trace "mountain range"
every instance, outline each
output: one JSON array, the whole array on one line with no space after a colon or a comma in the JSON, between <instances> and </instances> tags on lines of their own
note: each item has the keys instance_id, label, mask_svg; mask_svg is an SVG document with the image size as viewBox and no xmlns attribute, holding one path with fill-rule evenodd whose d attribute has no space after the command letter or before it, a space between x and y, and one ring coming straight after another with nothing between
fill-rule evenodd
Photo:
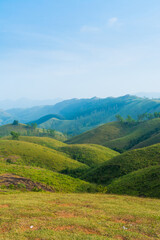
<instances>
[{"instance_id":1,"label":"mountain range","mask_svg":"<svg viewBox=\"0 0 160 240\"><path fill-rule=\"evenodd\" d=\"M69 135L74 136L96 127L102 124L109 122L115 121L115 115L119 114L125 118L129 115L136 120L139 114L148 113L160 112L160 100L140 98L140 97L129 95L124 96L115 98L111 97L101 99L96 97L88 99L76 99L66 100L58 103L54 105L38 106L30 108L22 109L19 108L15 109L11 109L4 111L1 110L0 117L1 125L5 124L10 123L15 119L22 123L36 122L40 128L54 129Z\"/></svg>"}]
</instances>

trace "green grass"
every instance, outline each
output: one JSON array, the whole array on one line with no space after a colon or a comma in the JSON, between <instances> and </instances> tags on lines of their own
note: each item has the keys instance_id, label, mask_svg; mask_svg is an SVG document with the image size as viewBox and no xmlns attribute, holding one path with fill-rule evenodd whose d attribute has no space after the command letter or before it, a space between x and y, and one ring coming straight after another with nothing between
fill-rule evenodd
<instances>
[{"instance_id":1,"label":"green grass","mask_svg":"<svg viewBox=\"0 0 160 240\"><path fill-rule=\"evenodd\" d=\"M97 145L91 144L77 144L75 145L67 145L60 148L59 150L65 153L70 157L91 167L95 166L110 159L115 156L120 155L117 152L105 147Z\"/></svg>"},{"instance_id":2,"label":"green grass","mask_svg":"<svg viewBox=\"0 0 160 240\"><path fill-rule=\"evenodd\" d=\"M107 187L108 192L113 193L125 195L141 196L148 197L160 198L160 166L153 166L151 167L150 167L138 170L119 178L111 183L112 184Z\"/></svg>"},{"instance_id":3,"label":"green grass","mask_svg":"<svg viewBox=\"0 0 160 240\"><path fill-rule=\"evenodd\" d=\"M143 122L132 124L128 124L116 122L113 122L105 124L97 128L91 130L80 135L72 138L66 141L66 143L73 144L88 143L99 144L121 152L128 150L139 144L143 141L143 147L148 146L148 144L145 145L145 141L146 141L159 132L160 132L160 119L154 119L144 122ZM155 138L151 140L150 141L150 145L160 142L160 138Z\"/></svg>"},{"instance_id":4,"label":"green grass","mask_svg":"<svg viewBox=\"0 0 160 240\"><path fill-rule=\"evenodd\" d=\"M30 165L45 168L51 170L57 171L61 171L67 169L74 169L82 167L87 167L86 165L79 162L68 157L63 153L57 151L37 144L27 142L11 140L0 140L0 150L1 160L6 159L11 156L16 156L15 160L16 164Z\"/></svg>"},{"instance_id":5,"label":"green grass","mask_svg":"<svg viewBox=\"0 0 160 240\"><path fill-rule=\"evenodd\" d=\"M34 137L28 136L20 136L19 140L22 141L29 142L37 144L53 149L58 150L60 147L64 147L68 145L64 143L55 139L47 137L36 137L32 136Z\"/></svg>"},{"instance_id":6,"label":"green grass","mask_svg":"<svg viewBox=\"0 0 160 240\"><path fill-rule=\"evenodd\" d=\"M112 195L94 194L81 194L39 193L23 193L19 194L0 194L0 213L1 217L0 232L0 239L5 240L58 240L116 240L120 239L125 240L156 240L160 239L160 217L160 200L139 198L133 197Z\"/></svg>"},{"instance_id":7,"label":"green grass","mask_svg":"<svg viewBox=\"0 0 160 240\"><path fill-rule=\"evenodd\" d=\"M152 135L152 136L145 140L134 146L133 149L141 148L155 144L160 143L160 132L158 132Z\"/></svg>"},{"instance_id":8,"label":"green grass","mask_svg":"<svg viewBox=\"0 0 160 240\"><path fill-rule=\"evenodd\" d=\"M92 182L96 182L96 183L108 185L109 184L115 179L134 171L145 168L150 166L159 165L160 165L160 144L155 145L140 149L132 150L124 153L107 161L100 166L96 167L93 169L89 170L87 174L83 176L85 180Z\"/></svg>"},{"instance_id":9,"label":"green grass","mask_svg":"<svg viewBox=\"0 0 160 240\"><path fill-rule=\"evenodd\" d=\"M13 174L30 179L34 182L42 183L53 188L53 191L58 192L91 192L98 191L96 186L92 184L86 182L79 179L77 179L58 173L45 169L34 167L25 166L14 164L9 164L1 163L0 161L0 175L8 173L9 174Z\"/></svg>"},{"instance_id":10,"label":"green grass","mask_svg":"<svg viewBox=\"0 0 160 240\"><path fill-rule=\"evenodd\" d=\"M117 122L111 122L106 124L105 124L96 128L81 134L81 135L76 136L66 141L66 143L73 144L78 144L89 143L94 144L105 145L107 141L121 137L131 132L131 128L126 125L127 126L124 126L121 124Z\"/></svg>"}]
</instances>

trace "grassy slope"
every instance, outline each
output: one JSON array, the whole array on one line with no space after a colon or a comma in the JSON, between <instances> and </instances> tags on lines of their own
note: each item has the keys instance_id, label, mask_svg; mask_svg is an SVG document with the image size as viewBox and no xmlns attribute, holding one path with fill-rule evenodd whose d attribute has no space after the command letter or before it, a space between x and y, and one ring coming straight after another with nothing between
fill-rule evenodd
<instances>
[{"instance_id":1,"label":"grassy slope","mask_svg":"<svg viewBox=\"0 0 160 240\"><path fill-rule=\"evenodd\" d=\"M12 131L20 133L20 135L25 136L29 135L34 136L44 135L48 133L43 133L43 130L39 128L34 129L28 128L28 126L24 124L12 125L14 124L8 124L6 125L0 126L0 137L9 136L11 132ZM55 134L54 138L61 141L65 141L66 139L66 137L61 133L56 131Z\"/></svg>"},{"instance_id":2,"label":"grassy slope","mask_svg":"<svg viewBox=\"0 0 160 240\"><path fill-rule=\"evenodd\" d=\"M47 137L34 137L26 136L22 136L19 138L21 142L22 141L29 142L37 144L53 149L57 150L58 149L61 147L64 147L68 145L64 143L55 139Z\"/></svg>"},{"instance_id":3,"label":"grassy slope","mask_svg":"<svg viewBox=\"0 0 160 240\"><path fill-rule=\"evenodd\" d=\"M152 137L158 131L160 131L160 119L154 119L149 121L141 123L138 123L134 125L120 124L122 123L114 122L105 124L95 129L89 131L73 138L67 141L67 143L72 143L70 144L79 143L91 143L98 144L109 147L109 148L121 150L125 150L133 148L133 146L147 139ZM151 141L152 145L153 144L157 142Z\"/></svg>"},{"instance_id":4,"label":"grassy slope","mask_svg":"<svg viewBox=\"0 0 160 240\"><path fill-rule=\"evenodd\" d=\"M89 143L96 144L105 145L107 141L114 139L119 138L129 133L130 133L131 130L129 126L123 127L120 123L116 122L110 122L112 123L108 123L96 128L86 132L82 134L72 138L66 141L67 143L72 144L76 144Z\"/></svg>"},{"instance_id":5,"label":"grassy slope","mask_svg":"<svg viewBox=\"0 0 160 240\"><path fill-rule=\"evenodd\" d=\"M53 240L116 240L120 239L125 240L158 240L160 236L160 217L160 200L123 196L94 194L63 194L59 193L55 194L41 193L23 193L19 194L1 194L0 199L0 213L1 217L0 234L0 239L7 240L34 240L38 239ZM31 230L30 226L34 226Z\"/></svg>"},{"instance_id":6,"label":"grassy slope","mask_svg":"<svg viewBox=\"0 0 160 240\"><path fill-rule=\"evenodd\" d=\"M76 160L85 164L89 166L93 166L99 164L112 158L113 157L118 155L119 153L110 149L99 145L91 144L85 144L69 145L51 138L41 137L29 137L23 136L19 138L21 139L19 140L23 141L35 143L46 147L51 148L64 153L67 154L68 157Z\"/></svg>"},{"instance_id":7,"label":"grassy slope","mask_svg":"<svg viewBox=\"0 0 160 240\"><path fill-rule=\"evenodd\" d=\"M107 142L106 145L107 146L111 148L115 148L127 150L133 148L133 146L134 146L149 138L160 130L160 119L152 119L154 120L147 121L143 123L138 124L138 125L135 129L135 130L128 134L123 137L113 140ZM155 143L157 143L153 141L152 140L151 145ZM143 148L144 147L148 145L143 144Z\"/></svg>"},{"instance_id":8,"label":"grassy slope","mask_svg":"<svg viewBox=\"0 0 160 240\"><path fill-rule=\"evenodd\" d=\"M138 144L137 144L132 148L134 149L141 148L155 144L160 143L160 132L158 132L152 135L152 136L147 139L143 141Z\"/></svg>"},{"instance_id":9,"label":"grassy slope","mask_svg":"<svg viewBox=\"0 0 160 240\"><path fill-rule=\"evenodd\" d=\"M160 166L153 166L147 168L141 169L133 172L114 181L108 187L108 192L113 193L120 194L124 194L138 196L153 197L160 198Z\"/></svg>"},{"instance_id":10,"label":"grassy slope","mask_svg":"<svg viewBox=\"0 0 160 240\"><path fill-rule=\"evenodd\" d=\"M152 146L140 149L129 151L111 159L104 163L100 166L96 168L89 170L87 174L84 177L84 179L92 182L101 183L106 185L110 183L115 179L134 171L155 165L160 165L160 144L157 144Z\"/></svg>"},{"instance_id":11,"label":"grassy slope","mask_svg":"<svg viewBox=\"0 0 160 240\"><path fill-rule=\"evenodd\" d=\"M71 169L75 169L81 167L87 167L87 166L74 160L67 157L66 155L55 150L44 147L37 144L26 142L10 140L0 140L0 152L1 158L3 158L14 155L19 156L16 160L17 165L18 164L22 164L41 167L56 171L61 171L67 168Z\"/></svg>"},{"instance_id":12,"label":"grassy slope","mask_svg":"<svg viewBox=\"0 0 160 240\"><path fill-rule=\"evenodd\" d=\"M39 182L52 187L55 192L80 192L95 191L96 189L97 188L93 185L81 180L77 179L58 173L45 169L19 165L13 164L9 164L1 163L0 161L0 175L2 174L9 173L28 178L29 179L35 182Z\"/></svg>"},{"instance_id":13,"label":"grassy slope","mask_svg":"<svg viewBox=\"0 0 160 240\"><path fill-rule=\"evenodd\" d=\"M92 144L79 144L75 145L67 145L63 147L62 147L59 149L68 155L72 158L80 162L84 163L89 166L94 166L106 161L110 159L115 156L119 155L117 152L105 147Z\"/></svg>"}]
</instances>

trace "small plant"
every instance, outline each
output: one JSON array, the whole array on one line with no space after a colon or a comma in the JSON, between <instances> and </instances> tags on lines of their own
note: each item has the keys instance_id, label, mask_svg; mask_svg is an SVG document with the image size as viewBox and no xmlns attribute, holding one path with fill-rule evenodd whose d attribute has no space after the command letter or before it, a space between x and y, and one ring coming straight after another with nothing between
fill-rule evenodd
<instances>
[{"instance_id":1,"label":"small plant","mask_svg":"<svg viewBox=\"0 0 160 240\"><path fill-rule=\"evenodd\" d=\"M37 192L42 192L42 189L35 186L32 190L32 191Z\"/></svg>"},{"instance_id":2,"label":"small plant","mask_svg":"<svg viewBox=\"0 0 160 240\"><path fill-rule=\"evenodd\" d=\"M15 189L15 185L13 184L11 184L7 187L10 189Z\"/></svg>"},{"instance_id":3,"label":"small plant","mask_svg":"<svg viewBox=\"0 0 160 240\"><path fill-rule=\"evenodd\" d=\"M26 185L22 183L18 183L17 186L17 188L24 189L26 189Z\"/></svg>"}]
</instances>

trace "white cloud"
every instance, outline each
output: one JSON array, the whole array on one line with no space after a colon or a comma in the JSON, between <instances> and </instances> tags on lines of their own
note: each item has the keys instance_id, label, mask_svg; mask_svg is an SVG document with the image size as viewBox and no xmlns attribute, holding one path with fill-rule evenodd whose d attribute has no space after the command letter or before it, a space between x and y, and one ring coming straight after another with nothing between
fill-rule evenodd
<instances>
[{"instance_id":1,"label":"white cloud","mask_svg":"<svg viewBox=\"0 0 160 240\"><path fill-rule=\"evenodd\" d=\"M100 31L100 28L91 26L89 26L85 25L81 27L80 31L84 33L96 33Z\"/></svg>"},{"instance_id":2,"label":"white cloud","mask_svg":"<svg viewBox=\"0 0 160 240\"><path fill-rule=\"evenodd\" d=\"M116 17L112 17L114 18L110 18L108 21L108 25L111 27L115 25L118 21L118 18Z\"/></svg>"}]
</instances>

